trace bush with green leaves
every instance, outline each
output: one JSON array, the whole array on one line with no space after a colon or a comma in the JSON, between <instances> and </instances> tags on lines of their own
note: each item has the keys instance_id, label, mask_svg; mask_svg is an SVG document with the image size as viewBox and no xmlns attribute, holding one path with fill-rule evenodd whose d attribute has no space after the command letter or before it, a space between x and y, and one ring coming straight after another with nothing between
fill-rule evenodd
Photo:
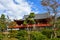
<instances>
[{"instance_id":1,"label":"bush with green leaves","mask_svg":"<svg viewBox=\"0 0 60 40\"><path fill-rule=\"evenodd\" d=\"M20 36L18 40L27 40L28 38L24 36Z\"/></svg>"},{"instance_id":2,"label":"bush with green leaves","mask_svg":"<svg viewBox=\"0 0 60 40\"><path fill-rule=\"evenodd\" d=\"M18 31L16 38L20 40L27 40L28 39L28 35L27 31L23 30L19 30L21 31Z\"/></svg>"},{"instance_id":3,"label":"bush with green leaves","mask_svg":"<svg viewBox=\"0 0 60 40\"><path fill-rule=\"evenodd\" d=\"M60 30L57 30L56 32L58 37L59 35L60 37Z\"/></svg>"},{"instance_id":4,"label":"bush with green leaves","mask_svg":"<svg viewBox=\"0 0 60 40\"><path fill-rule=\"evenodd\" d=\"M46 38L52 38L50 37L54 35L54 34L53 30L49 29L44 29L40 32L44 35L48 37Z\"/></svg>"},{"instance_id":5,"label":"bush with green leaves","mask_svg":"<svg viewBox=\"0 0 60 40\"><path fill-rule=\"evenodd\" d=\"M51 38L53 39L49 39L52 40L60 40L60 38Z\"/></svg>"},{"instance_id":6,"label":"bush with green leaves","mask_svg":"<svg viewBox=\"0 0 60 40\"><path fill-rule=\"evenodd\" d=\"M4 36L1 32L0 35L0 40L2 40Z\"/></svg>"},{"instance_id":7,"label":"bush with green leaves","mask_svg":"<svg viewBox=\"0 0 60 40\"><path fill-rule=\"evenodd\" d=\"M18 31L16 30L12 30L12 31L11 33L11 29L9 32L10 32L8 36L10 36L10 38L18 36L17 35Z\"/></svg>"},{"instance_id":8,"label":"bush with green leaves","mask_svg":"<svg viewBox=\"0 0 60 40\"><path fill-rule=\"evenodd\" d=\"M33 31L33 33L32 31L30 35L31 39L32 40L47 40L47 37L41 33L37 31Z\"/></svg>"}]
</instances>

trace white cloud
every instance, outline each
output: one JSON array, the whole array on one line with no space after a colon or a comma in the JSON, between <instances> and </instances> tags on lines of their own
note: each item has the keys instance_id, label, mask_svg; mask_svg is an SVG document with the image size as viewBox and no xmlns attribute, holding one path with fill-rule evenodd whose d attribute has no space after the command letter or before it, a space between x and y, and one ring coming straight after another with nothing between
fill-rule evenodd
<instances>
[{"instance_id":1,"label":"white cloud","mask_svg":"<svg viewBox=\"0 0 60 40\"><path fill-rule=\"evenodd\" d=\"M28 4L28 2L26 2L25 0L14 0L14 1L13 0L0 0L0 10L2 10L2 13L4 13L5 15L9 15L10 19L21 19L24 15L29 14L31 12L31 6ZM16 4L16 3L19 3L19 4ZM5 11L4 10L5 10ZM1 12L1 11L0 12Z\"/></svg>"}]
</instances>

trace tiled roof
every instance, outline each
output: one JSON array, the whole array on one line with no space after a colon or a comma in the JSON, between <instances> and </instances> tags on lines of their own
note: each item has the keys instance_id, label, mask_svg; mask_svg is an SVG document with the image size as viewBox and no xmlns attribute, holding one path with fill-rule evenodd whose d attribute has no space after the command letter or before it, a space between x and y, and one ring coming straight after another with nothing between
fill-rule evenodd
<instances>
[{"instance_id":1,"label":"tiled roof","mask_svg":"<svg viewBox=\"0 0 60 40\"><path fill-rule=\"evenodd\" d=\"M35 14L35 18L33 19L40 19L49 18L50 16L50 14L49 13L45 13L43 14ZM29 15L24 15L23 19L26 19L28 16Z\"/></svg>"}]
</instances>

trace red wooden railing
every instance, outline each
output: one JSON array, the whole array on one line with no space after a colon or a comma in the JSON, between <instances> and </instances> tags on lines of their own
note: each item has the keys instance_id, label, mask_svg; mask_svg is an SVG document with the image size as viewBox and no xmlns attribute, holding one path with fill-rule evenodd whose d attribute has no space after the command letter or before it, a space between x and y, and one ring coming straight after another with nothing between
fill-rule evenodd
<instances>
[{"instance_id":1,"label":"red wooden railing","mask_svg":"<svg viewBox=\"0 0 60 40\"><path fill-rule=\"evenodd\" d=\"M31 27L36 26L37 27L41 27L52 26L49 24L33 24L35 25L30 24L28 25L19 25L12 27L15 28L22 28ZM9 26L8 28L10 28Z\"/></svg>"}]
</instances>

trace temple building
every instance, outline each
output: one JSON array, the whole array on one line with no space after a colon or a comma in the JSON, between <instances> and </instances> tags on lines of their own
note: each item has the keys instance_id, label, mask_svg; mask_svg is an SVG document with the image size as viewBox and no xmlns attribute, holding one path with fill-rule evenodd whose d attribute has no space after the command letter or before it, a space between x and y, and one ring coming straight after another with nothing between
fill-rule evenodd
<instances>
[{"instance_id":1,"label":"temple building","mask_svg":"<svg viewBox=\"0 0 60 40\"><path fill-rule=\"evenodd\" d=\"M52 21L52 17L49 13L46 13L42 14L35 14L35 15L34 19L36 23L34 24L36 28L47 28L52 26L50 23L51 19ZM28 24L28 26L23 25L24 20L28 17L28 15L24 15L23 19L19 20L14 20L17 24L18 25L14 26L14 28L25 29L28 27L29 28L33 28L33 24Z\"/></svg>"}]
</instances>

